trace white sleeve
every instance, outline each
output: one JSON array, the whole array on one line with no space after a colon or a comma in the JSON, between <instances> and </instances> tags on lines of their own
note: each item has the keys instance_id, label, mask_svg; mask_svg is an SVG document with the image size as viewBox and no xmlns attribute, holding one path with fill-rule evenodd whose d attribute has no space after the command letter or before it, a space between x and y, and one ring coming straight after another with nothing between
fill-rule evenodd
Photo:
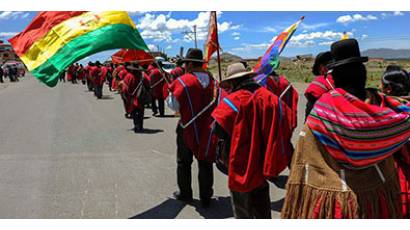
<instances>
[{"instance_id":1,"label":"white sleeve","mask_svg":"<svg viewBox=\"0 0 410 230\"><path fill-rule=\"evenodd\" d=\"M166 100L168 107L172 110L176 112L180 112L179 111L180 106L177 100L174 95L170 92L169 95Z\"/></svg>"}]
</instances>

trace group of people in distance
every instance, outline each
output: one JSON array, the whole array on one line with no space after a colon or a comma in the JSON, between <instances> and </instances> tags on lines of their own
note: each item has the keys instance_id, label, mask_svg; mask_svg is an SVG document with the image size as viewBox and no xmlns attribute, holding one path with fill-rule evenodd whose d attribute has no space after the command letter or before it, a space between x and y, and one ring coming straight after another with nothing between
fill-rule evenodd
<instances>
[{"instance_id":1,"label":"group of people in distance","mask_svg":"<svg viewBox=\"0 0 410 230\"><path fill-rule=\"evenodd\" d=\"M369 58L361 56L357 39L346 39L332 43L330 51L317 55L312 71L316 77L309 85L304 94L307 100L305 121L295 148L290 141L297 124L298 92L285 77L274 72L267 74L258 74L248 68L246 63L240 62L229 65L224 76L215 77L207 70L201 49L189 49L185 57L178 60L178 67L170 73L163 72L160 62L142 66L134 63L112 66L91 63L84 68L87 82L90 89L101 87L108 75L112 77L112 89L121 93L127 117L133 117L135 133L143 131L144 106L149 103L155 115L164 116L164 104L180 115L176 130L177 162L177 183L179 190L173 194L176 200L189 203L193 201L192 178L192 164L195 158L198 164L199 197L202 206L206 208L212 204L214 176L214 163L221 172L226 173L235 218L271 218L271 208L269 184L276 181L280 173L289 168L290 172L286 186L286 194L281 212L281 218L410 218L410 104L409 99L410 85L409 74L399 66L393 65L388 67L383 75L379 90L366 87L367 73L365 63ZM101 96L101 88L95 95Z\"/></svg>"},{"instance_id":2,"label":"group of people in distance","mask_svg":"<svg viewBox=\"0 0 410 230\"><path fill-rule=\"evenodd\" d=\"M20 77L24 77L25 75L26 70L24 65L21 63L10 63L4 62L6 63L0 63L0 83L4 83L4 79L7 78L9 79L9 82L18 82Z\"/></svg>"}]
</instances>

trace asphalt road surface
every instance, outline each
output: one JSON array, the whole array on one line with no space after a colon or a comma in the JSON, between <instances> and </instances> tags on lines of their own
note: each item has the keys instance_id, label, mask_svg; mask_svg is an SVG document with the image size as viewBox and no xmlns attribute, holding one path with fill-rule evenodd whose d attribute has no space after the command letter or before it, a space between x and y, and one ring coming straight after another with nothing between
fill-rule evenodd
<instances>
[{"instance_id":1,"label":"asphalt road surface","mask_svg":"<svg viewBox=\"0 0 410 230\"><path fill-rule=\"evenodd\" d=\"M119 95L111 92L105 86L103 99L98 100L81 84L61 83L51 89L29 76L16 83L8 83L0 84L0 218L233 218L226 177L215 168L214 200L209 208L203 210L198 199L197 166L193 165L193 185L195 202L191 205L186 205L172 198L172 193L177 190L176 179L176 139L175 130L177 119L172 117L162 118L151 117L151 110L146 110L145 126L148 130L143 134L133 134L132 129L132 120L124 119L124 110ZM273 218L279 218L285 192L284 188L287 172L283 172L277 187L270 183ZM304 99L300 97L299 125L303 120L303 109Z\"/></svg>"}]
</instances>

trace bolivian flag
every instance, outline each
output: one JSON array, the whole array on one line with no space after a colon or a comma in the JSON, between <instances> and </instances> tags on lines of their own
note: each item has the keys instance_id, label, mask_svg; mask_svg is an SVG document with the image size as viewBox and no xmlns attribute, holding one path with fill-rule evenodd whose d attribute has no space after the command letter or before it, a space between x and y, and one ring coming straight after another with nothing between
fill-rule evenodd
<instances>
[{"instance_id":1,"label":"bolivian flag","mask_svg":"<svg viewBox=\"0 0 410 230\"><path fill-rule=\"evenodd\" d=\"M68 12L40 12L33 20L25 30L9 40L13 47L16 53L35 77L49 86L53 87L57 84L58 76L69 66L73 63L86 57L99 52L112 49L125 48L149 51L149 50L136 28L135 24L126 12L121 11L89 12L72 11Z\"/></svg>"}]
</instances>

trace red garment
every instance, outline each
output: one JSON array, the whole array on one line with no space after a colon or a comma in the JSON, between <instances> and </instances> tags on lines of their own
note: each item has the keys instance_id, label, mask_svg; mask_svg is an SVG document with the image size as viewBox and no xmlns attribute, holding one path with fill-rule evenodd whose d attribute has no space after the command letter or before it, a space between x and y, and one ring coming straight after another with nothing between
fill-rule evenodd
<instances>
[{"instance_id":1,"label":"red garment","mask_svg":"<svg viewBox=\"0 0 410 230\"><path fill-rule=\"evenodd\" d=\"M401 193L402 212L404 218L410 218L410 145L409 143L403 147L395 156L395 164L398 171L399 181L400 181Z\"/></svg>"},{"instance_id":2,"label":"red garment","mask_svg":"<svg viewBox=\"0 0 410 230\"><path fill-rule=\"evenodd\" d=\"M69 66L69 67L67 71L67 80L70 81L72 80L75 71L75 67L76 66L73 65Z\"/></svg>"},{"instance_id":3,"label":"red garment","mask_svg":"<svg viewBox=\"0 0 410 230\"><path fill-rule=\"evenodd\" d=\"M275 177L286 168L291 158L292 146L289 142L285 142L292 134L286 116L282 116L289 108L279 101L278 97L262 87L253 92L242 89L237 91L225 97L213 112L212 116L219 125L228 133L231 138L228 177L228 185L230 190L240 192L249 192L259 187L268 179Z\"/></svg>"},{"instance_id":4,"label":"red garment","mask_svg":"<svg viewBox=\"0 0 410 230\"><path fill-rule=\"evenodd\" d=\"M171 81L173 81L177 79L179 77L183 75L185 71L181 67L177 67L170 72L171 77Z\"/></svg>"},{"instance_id":5,"label":"red garment","mask_svg":"<svg viewBox=\"0 0 410 230\"><path fill-rule=\"evenodd\" d=\"M128 72L125 68L121 70L118 74L118 78L121 80L123 80L125 77L127 73L128 75Z\"/></svg>"},{"instance_id":6,"label":"red garment","mask_svg":"<svg viewBox=\"0 0 410 230\"><path fill-rule=\"evenodd\" d=\"M164 95L164 86L166 83L162 74L159 70L158 68L155 68L150 71L149 79L150 78L151 93L155 100L156 99L163 100L169 95L167 94Z\"/></svg>"},{"instance_id":7,"label":"red garment","mask_svg":"<svg viewBox=\"0 0 410 230\"><path fill-rule=\"evenodd\" d=\"M331 75L327 75L326 79L324 75L320 76L317 76L308 86L304 94L307 99L309 94L310 95L315 98L318 99L325 93L331 90L332 90L332 85L334 88L334 81ZM329 83L330 81L331 85Z\"/></svg>"},{"instance_id":8,"label":"red garment","mask_svg":"<svg viewBox=\"0 0 410 230\"><path fill-rule=\"evenodd\" d=\"M94 86L96 86L98 81L99 81L100 68L97 66L90 66L89 68L89 72L90 78L93 83Z\"/></svg>"},{"instance_id":9,"label":"red garment","mask_svg":"<svg viewBox=\"0 0 410 230\"><path fill-rule=\"evenodd\" d=\"M99 76L98 74L98 78L96 80L96 84L100 86L102 86L106 80L106 79L108 72L108 68L105 66L103 66L99 69L101 70Z\"/></svg>"},{"instance_id":10,"label":"red garment","mask_svg":"<svg viewBox=\"0 0 410 230\"><path fill-rule=\"evenodd\" d=\"M295 129L297 125L297 113L298 97L299 97L298 93L294 87L292 85L283 96L282 94L287 88L290 84L290 83L286 78L285 76L273 77L275 76L268 76L267 79L266 85L267 89L279 97L282 95L282 96L281 100L285 102L285 103L290 109L291 113L285 115L289 118L290 122L291 120L291 125L292 129Z\"/></svg>"},{"instance_id":11,"label":"red garment","mask_svg":"<svg viewBox=\"0 0 410 230\"><path fill-rule=\"evenodd\" d=\"M84 68L80 66L78 69L78 73L77 71L78 75L78 79L81 80L85 79L85 74L86 76L85 71L85 69Z\"/></svg>"},{"instance_id":12,"label":"red garment","mask_svg":"<svg viewBox=\"0 0 410 230\"><path fill-rule=\"evenodd\" d=\"M118 66L115 68L114 68L113 72L112 87L113 90L117 90L118 85L117 84L117 76L119 79L119 76L118 76L120 72L124 69L124 66L120 65ZM115 77L114 75L114 71L116 75Z\"/></svg>"},{"instance_id":13,"label":"red garment","mask_svg":"<svg viewBox=\"0 0 410 230\"><path fill-rule=\"evenodd\" d=\"M144 106L144 104L140 103L136 95L136 89L141 80L143 80L144 87L148 87L149 83L143 78L135 76L131 73L127 73L124 78L121 90L121 94L122 94L126 97L125 104L125 108L127 113L131 113L134 109L140 107L140 108Z\"/></svg>"},{"instance_id":14,"label":"red garment","mask_svg":"<svg viewBox=\"0 0 410 230\"><path fill-rule=\"evenodd\" d=\"M181 116L179 121L183 124L186 124L213 100L215 84L216 84L215 80L208 74L210 80L209 85L204 89L195 75L188 73L186 73L171 84L169 88L172 93L180 105L179 111ZM184 143L193 153L198 160L206 160L210 162L213 162L215 158L216 137L212 135L213 120L211 117L211 113L215 107L214 105L207 110L186 128L184 129L183 133Z\"/></svg>"}]
</instances>

